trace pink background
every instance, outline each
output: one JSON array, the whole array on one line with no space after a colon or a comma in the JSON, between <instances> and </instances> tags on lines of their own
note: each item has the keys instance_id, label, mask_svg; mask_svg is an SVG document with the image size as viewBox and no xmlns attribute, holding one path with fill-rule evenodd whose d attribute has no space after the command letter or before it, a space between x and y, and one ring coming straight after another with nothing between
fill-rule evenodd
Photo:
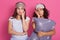
<instances>
[{"instance_id":1,"label":"pink background","mask_svg":"<svg viewBox=\"0 0 60 40\"><path fill-rule=\"evenodd\" d=\"M26 5L27 15L28 16L31 18L32 18L32 13L33 15L34 8L37 3L44 3L49 11L50 13L50 17L48 17L56 22L55 30L56 28L56 33L52 38L52 40L60 40L60 32L59 31L60 27L59 23L60 25L60 17L59 19L60 15L60 0L22 0ZM13 14L14 8L16 2L21 1L21 0L0 0L0 40L9 40L10 36L8 33L8 18ZM29 34L30 35L33 30L32 29L31 31L32 27L30 23L30 28L28 32Z\"/></svg>"}]
</instances>

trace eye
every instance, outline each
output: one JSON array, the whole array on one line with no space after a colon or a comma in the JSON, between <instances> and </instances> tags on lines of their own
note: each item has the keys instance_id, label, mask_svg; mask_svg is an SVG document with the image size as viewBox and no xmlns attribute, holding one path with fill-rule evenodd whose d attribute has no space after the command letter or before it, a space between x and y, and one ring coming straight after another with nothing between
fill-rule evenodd
<instances>
[{"instance_id":1,"label":"eye","mask_svg":"<svg viewBox=\"0 0 60 40\"><path fill-rule=\"evenodd\" d=\"M40 10L35 10L38 12Z\"/></svg>"},{"instance_id":2,"label":"eye","mask_svg":"<svg viewBox=\"0 0 60 40\"><path fill-rule=\"evenodd\" d=\"M23 6L22 8L21 6L21 10L24 10Z\"/></svg>"},{"instance_id":3,"label":"eye","mask_svg":"<svg viewBox=\"0 0 60 40\"><path fill-rule=\"evenodd\" d=\"M19 10L20 10L20 8L16 8Z\"/></svg>"},{"instance_id":4,"label":"eye","mask_svg":"<svg viewBox=\"0 0 60 40\"><path fill-rule=\"evenodd\" d=\"M43 9L40 9L41 12Z\"/></svg>"}]
</instances>

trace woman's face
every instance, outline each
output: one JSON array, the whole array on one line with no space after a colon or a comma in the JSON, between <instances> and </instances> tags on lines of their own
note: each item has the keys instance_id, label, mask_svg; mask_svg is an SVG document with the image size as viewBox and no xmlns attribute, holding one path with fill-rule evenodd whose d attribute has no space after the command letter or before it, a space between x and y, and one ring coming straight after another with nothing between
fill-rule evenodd
<instances>
[{"instance_id":1,"label":"woman's face","mask_svg":"<svg viewBox=\"0 0 60 40\"><path fill-rule=\"evenodd\" d=\"M36 8L36 12L41 16L45 15L44 14L44 10L42 8L38 8L37 10Z\"/></svg>"},{"instance_id":2,"label":"woman's face","mask_svg":"<svg viewBox=\"0 0 60 40\"><path fill-rule=\"evenodd\" d=\"M17 10L18 15L22 15L23 11L24 13L24 8L22 7L18 7Z\"/></svg>"}]
</instances>

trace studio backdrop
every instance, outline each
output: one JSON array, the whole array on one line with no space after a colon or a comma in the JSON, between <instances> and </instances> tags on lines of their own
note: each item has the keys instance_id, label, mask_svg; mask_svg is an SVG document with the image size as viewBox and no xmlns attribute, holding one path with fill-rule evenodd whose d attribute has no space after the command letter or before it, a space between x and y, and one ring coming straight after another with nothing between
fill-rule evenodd
<instances>
[{"instance_id":1,"label":"studio backdrop","mask_svg":"<svg viewBox=\"0 0 60 40\"><path fill-rule=\"evenodd\" d=\"M12 17L12 13L13 14L16 2L21 1L25 3L26 5L26 12L27 14L26 15L30 17L31 19L35 8L35 6L36 4L41 3L45 4L45 5L49 11L49 15L50 13L49 18L55 21L56 23L55 27L56 33L52 38L52 40L60 40L60 0L0 0L0 40L9 40L10 39L10 35L8 33L8 19L11 15ZM29 29L28 32L29 37L32 32L34 30L32 28L32 24L30 23Z\"/></svg>"}]
</instances>

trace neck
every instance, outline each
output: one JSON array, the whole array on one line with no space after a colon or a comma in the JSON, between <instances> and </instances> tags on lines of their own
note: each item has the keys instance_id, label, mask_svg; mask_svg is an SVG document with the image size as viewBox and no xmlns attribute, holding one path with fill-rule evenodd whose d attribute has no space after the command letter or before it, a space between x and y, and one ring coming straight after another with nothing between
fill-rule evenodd
<instances>
[{"instance_id":1,"label":"neck","mask_svg":"<svg viewBox=\"0 0 60 40\"><path fill-rule=\"evenodd\" d=\"M45 18L42 16L40 16L40 18Z\"/></svg>"},{"instance_id":2,"label":"neck","mask_svg":"<svg viewBox=\"0 0 60 40\"><path fill-rule=\"evenodd\" d=\"M43 16L39 16L41 17L37 17L40 18L45 18Z\"/></svg>"},{"instance_id":3,"label":"neck","mask_svg":"<svg viewBox=\"0 0 60 40\"><path fill-rule=\"evenodd\" d=\"M20 15L17 15L16 19L18 20L22 19L20 17Z\"/></svg>"}]
</instances>

